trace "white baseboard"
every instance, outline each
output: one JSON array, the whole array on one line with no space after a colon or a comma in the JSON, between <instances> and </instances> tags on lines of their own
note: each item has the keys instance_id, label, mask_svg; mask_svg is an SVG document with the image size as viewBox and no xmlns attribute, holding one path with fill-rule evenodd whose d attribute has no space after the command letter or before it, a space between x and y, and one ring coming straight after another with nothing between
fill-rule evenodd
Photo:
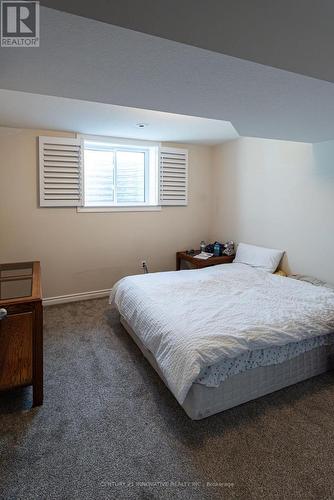
<instances>
[{"instance_id":1,"label":"white baseboard","mask_svg":"<svg viewBox=\"0 0 334 500\"><path fill-rule=\"evenodd\" d=\"M68 303L73 302L93 299L105 297L110 294L111 289L106 289L104 290L92 291L73 294L54 297L44 298L43 301L43 305L46 306Z\"/></svg>"}]
</instances>

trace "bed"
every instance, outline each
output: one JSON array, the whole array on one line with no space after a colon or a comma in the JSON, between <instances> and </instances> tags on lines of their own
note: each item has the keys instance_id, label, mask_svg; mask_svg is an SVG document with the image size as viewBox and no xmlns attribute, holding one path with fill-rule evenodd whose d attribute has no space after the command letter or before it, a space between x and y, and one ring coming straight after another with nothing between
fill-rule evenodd
<instances>
[{"instance_id":1,"label":"bed","mask_svg":"<svg viewBox=\"0 0 334 500\"><path fill-rule=\"evenodd\" d=\"M197 270L157 273L126 277L119 281L111 292L110 301L119 311L122 324L191 419L201 419L319 374L331 368L334 350L334 290L275 275L242 263L232 263Z\"/></svg>"}]
</instances>

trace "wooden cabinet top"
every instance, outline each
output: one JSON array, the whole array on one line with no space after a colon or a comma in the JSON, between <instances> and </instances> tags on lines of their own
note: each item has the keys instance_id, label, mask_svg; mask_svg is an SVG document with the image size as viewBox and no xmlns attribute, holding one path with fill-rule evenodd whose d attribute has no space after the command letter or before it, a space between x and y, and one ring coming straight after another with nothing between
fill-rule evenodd
<instances>
[{"instance_id":1,"label":"wooden cabinet top","mask_svg":"<svg viewBox=\"0 0 334 500\"><path fill-rule=\"evenodd\" d=\"M0 264L0 307L3 307L7 305L18 304L33 302L42 300L41 281L40 262L36 261L37 262L24 262Z\"/></svg>"}]
</instances>

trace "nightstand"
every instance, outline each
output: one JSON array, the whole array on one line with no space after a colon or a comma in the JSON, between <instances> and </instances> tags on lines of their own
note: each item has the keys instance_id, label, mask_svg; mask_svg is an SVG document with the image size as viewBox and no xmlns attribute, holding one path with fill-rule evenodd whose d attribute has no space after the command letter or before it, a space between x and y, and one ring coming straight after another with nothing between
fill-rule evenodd
<instances>
[{"instance_id":1,"label":"nightstand","mask_svg":"<svg viewBox=\"0 0 334 500\"><path fill-rule=\"evenodd\" d=\"M176 270L180 270L181 266L181 261L183 260L189 262L193 267L198 268L203 268L216 265L230 263L234 261L235 255L229 256L225 255L216 257L217 256L212 256L205 260L195 258L193 257L201 252L199 251L195 251L195 254L191 255L187 254L186 251L181 251L176 253Z\"/></svg>"}]
</instances>

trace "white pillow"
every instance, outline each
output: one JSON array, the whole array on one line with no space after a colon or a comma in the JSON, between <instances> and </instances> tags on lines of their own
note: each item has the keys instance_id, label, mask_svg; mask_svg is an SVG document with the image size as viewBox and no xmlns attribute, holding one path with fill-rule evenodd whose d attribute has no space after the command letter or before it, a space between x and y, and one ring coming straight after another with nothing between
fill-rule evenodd
<instances>
[{"instance_id":1,"label":"white pillow","mask_svg":"<svg viewBox=\"0 0 334 500\"><path fill-rule=\"evenodd\" d=\"M237 249L236 256L233 262L246 264L251 266L271 273L275 272L285 251L270 249L266 248L243 243L239 243Z\"/></svg>"}]
</instances>

